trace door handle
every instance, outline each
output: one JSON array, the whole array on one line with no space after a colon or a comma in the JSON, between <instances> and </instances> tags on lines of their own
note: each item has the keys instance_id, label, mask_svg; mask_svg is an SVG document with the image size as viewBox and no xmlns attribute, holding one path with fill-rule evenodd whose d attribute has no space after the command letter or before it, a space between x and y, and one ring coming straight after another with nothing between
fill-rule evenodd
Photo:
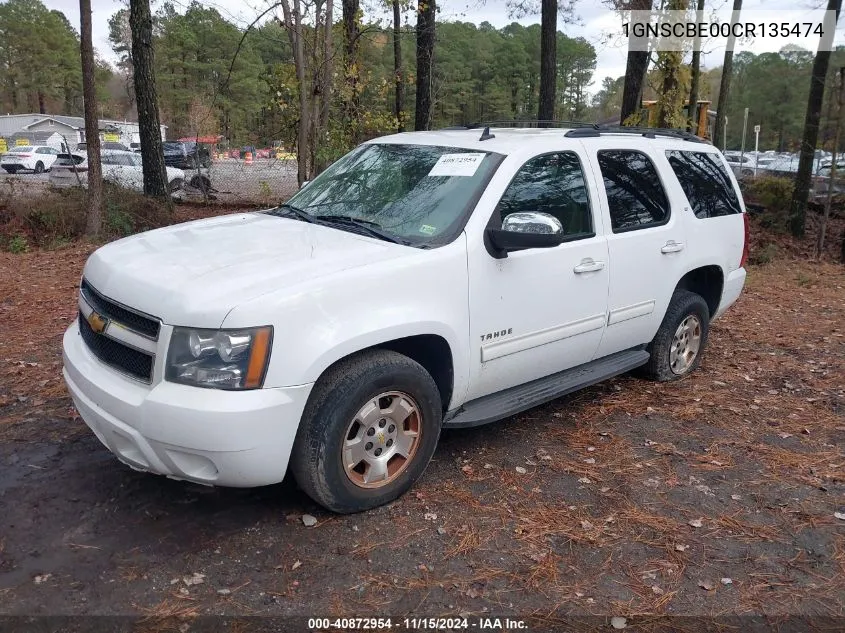
<instances>
[{"instance_id":1,"label":"door handle","mask_svg":"<svg viewBox=\"0 0 845 633\"><path fill-rule=\"evenodd\" d=\"M581 263L575 266L573 270L575 274L580 274L602 270L605 266L605 263L601 261L595 261L590 258L586 258L581 261Z\"/></svg>"},{"instance_id":2,"label":"door handle","mask_svg":"<svg viewBox=\"0 0 845 633\"><path fill-rule=\"evenodd\" d=\"M665 244L661 249L662 254L666 254L673 253L682 251L686 245L683 243L676 242L673 240L668 240Z\"/></svg>"}]
</instances>

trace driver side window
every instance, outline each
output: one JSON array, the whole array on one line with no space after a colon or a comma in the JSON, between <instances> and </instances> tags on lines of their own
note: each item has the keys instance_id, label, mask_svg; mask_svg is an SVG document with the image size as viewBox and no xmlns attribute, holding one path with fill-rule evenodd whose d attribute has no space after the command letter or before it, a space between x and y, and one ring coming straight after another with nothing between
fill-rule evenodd
<instances>
[{"instance_id":1,"label":"driver side window","mask_svg":"<svg viewBox=\"0 0 845 633\"><path fill-rule=\"evenodd\" d=\"M588 194L580 161L574 152L558 152L535 157L526 162L516 174L497 205L497 210L502 221L508 214L524 212L540 212L550 214L559 220L563 228L563 235L570 237L592 237L594 232Z\"/></svg>"}]
</instances>

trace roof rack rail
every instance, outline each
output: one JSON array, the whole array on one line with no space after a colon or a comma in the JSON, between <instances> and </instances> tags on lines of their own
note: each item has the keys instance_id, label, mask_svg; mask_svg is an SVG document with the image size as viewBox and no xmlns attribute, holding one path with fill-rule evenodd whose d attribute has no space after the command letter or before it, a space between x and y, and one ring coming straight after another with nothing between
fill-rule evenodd
<instances>
[{"instance_id":1,"label":"roof rack rail","mask_svg":"<svg viewBox=\"0 0 845 633\"><path fill-rule=\"evenodd\" d=\"M595 124L581 121L555 120L517 120L497 120L472 123L466 126L465 129L486 128L484 127L497 128L507 127L522 128L576 128L591 127Z\"/></svg>"},{"instance_id":2,"label":"roof rack rail","mask_svg":"<svg viewBox=\"0 0 845 633\"><path fill-rule=\"evenodd\" d=\"M706 142L705 140L689 132L683 130L663 128L653 128L632 126L610 125L594 125L593 127L573 129L565 133L566 137L575 138L595 137L604 134L634 134L643 136L647 138L655 138L658 136L675 138L700 143Z\"/></svg>"}]
</instances>

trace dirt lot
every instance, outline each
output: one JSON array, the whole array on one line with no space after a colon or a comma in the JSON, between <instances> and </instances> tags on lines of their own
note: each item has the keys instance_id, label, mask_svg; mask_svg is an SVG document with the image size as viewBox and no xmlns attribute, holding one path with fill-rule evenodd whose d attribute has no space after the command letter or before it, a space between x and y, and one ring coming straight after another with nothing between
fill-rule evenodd
<instances>
[{"instance_id":1,"label":"dirt lot","mask_svg":"<svg viewBox=\"0 0 845 633\"><path fill-rule=\"evenodd\" d=\"M60 336L74 315L77 280L90 245L77 244L57 250L0 256L0 571L0 614L133 614L159 625L163 616L228 615L519 615L538 629L596 614L590 625L609 631L609 616L627 616L630 624L647 623L655 616L842 616L845 611L845 519L845 451L845 276L841 265L784 259L751 269L747 290L737 306L714 326L702 369L683 382L660 385L625 376L490 427L446 433L426 476L409 495L389 506L363 515L336 517L317 509L291 482L252 491L208 489L134 472L115 461L77 417L61 381ZM319 519L314 528L303 525L304 512ZM693 620L685 630L702 630Z\"/></svg>"}]
</instances>

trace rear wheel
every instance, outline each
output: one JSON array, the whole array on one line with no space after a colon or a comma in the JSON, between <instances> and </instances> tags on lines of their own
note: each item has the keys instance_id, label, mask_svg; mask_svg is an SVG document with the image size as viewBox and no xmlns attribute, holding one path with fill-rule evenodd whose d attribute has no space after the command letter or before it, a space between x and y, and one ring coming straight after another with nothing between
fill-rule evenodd
<instances>
[{"instance_id":1,"label":"rear wheel","mask_svg":"<svg viewBox=\"0 0 845 633\"><path fill-rule=\"evenodd\" d=\"M39 161L36 164L34 169L34 173L39 174L43 173L44 171L44 166L43 162Z\"/></svg>"},{"instance_id":2,"label":"rear wheel","mask_svg":"<svg viewBox=\"0 0 845 633\"><path fill-rule=\"evenodd\" d=\"M314 500L330 510L341 513L363 511L392 501L408 490L424 471L435 450L440 432L442 413L440 394L434 380L418 363L396 352L377 350L356 355L340 362L328 371L315 386L299 427L291 461L291 469L301 488Z\"/></svg>"},{"instance_id":3,"label":"rear wheel","mask_svg":"<svg viewBox=\"0 0 845 633\"><path fill-rule=\"evenodd\" d=\"M193 188L197 189L205 193L209 192L211 189L211 185L210 181L206 176L200 175L196 175L191 178L189 185Z\"/></svg>"},{"instance_id":4,"label":"rear wheel","mask_svg":"<svg viewBox=\"0 0 845 633\"><path fill-rule=\"evenodd\" d=\"M701 296L686 290L676 290L659 330L647 348L650 354L649 362L641 369L645 376L658 381L671 381L681 379L699 367L709 332L709 307Z\"/></svg>"},{"instance_id":5,"label":"rear wheel","mask_svg":"<svg viewBox=\"0 0 845 633\"><path fill-rule=\"evenodd\" d=\"M183 188L184 184L184 180L180 178L174 178L169 184L169 192L173 193Z\"/></svg>"}]
</instances>

